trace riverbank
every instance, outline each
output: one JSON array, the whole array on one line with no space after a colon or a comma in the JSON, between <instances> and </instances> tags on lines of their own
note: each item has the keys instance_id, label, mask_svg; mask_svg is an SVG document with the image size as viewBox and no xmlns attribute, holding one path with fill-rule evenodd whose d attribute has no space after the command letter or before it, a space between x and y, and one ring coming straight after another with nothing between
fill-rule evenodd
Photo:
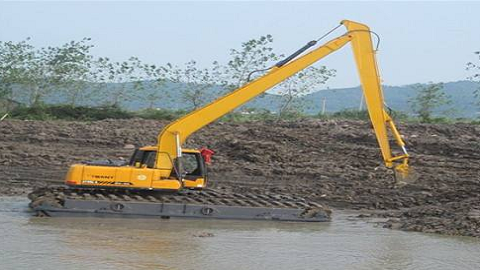
<instances>
[{"instance_id":1,"label":"riverbank","mask_svg":"<svg viewBox=\"0 0 480 270\"><path fill-rule=\"evenodd\" d=\"M388 218L384 226L396 229L430 232L454 235L480 236L480 126L468 124L400 124L399 128L407 141L407 145L412 155L411 165L419 179L413 184L392 190L393 177L391 171L383 167L376 140L368 122L336 120L309 120L291 122L216 123L194 135L187 143L192 147L208 147L216 152L209 170L211 186L240 191L263 193L267 191L302 196L331 207L372 211L372 215ZM141 119L107 120L91 122L5 120L0 123L0 195L25 195L36 187L62 181L69 164L92 159L127 159L135 146L155 144L157 134L167 122Z\"/></svg>"}]
</instances>

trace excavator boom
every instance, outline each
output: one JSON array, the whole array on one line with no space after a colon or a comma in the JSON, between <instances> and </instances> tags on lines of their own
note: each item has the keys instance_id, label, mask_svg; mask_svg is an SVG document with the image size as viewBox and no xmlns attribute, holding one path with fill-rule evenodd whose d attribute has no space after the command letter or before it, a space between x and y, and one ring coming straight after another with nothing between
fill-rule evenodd
<instances>
[{"instance_id":1,"label":"excavator boom","mask_svg":"<svg viewBox=\"0 0 480 270\"><path fill-rule=\"evenodd\" d=\"M347 33L330 41L306 54L288 63L284 62L272 68L268 73L207 105L192 112L166 126L158 138L158 148L157 167L165 168L165 160L174 160L180 152L181 146L190 135L252 99L268 90L302 70L310 66L335 51L340 49L349 42L351 43L368 111L383 158L387 167L392 167L394 162L399 160L403 162L396 168L404 174L408 173L408 155L405 149L405 145L391 118L384 109L384 101L380 78L375 56L375 51L372 45L370 29L365 25L351 21L345 20L341 22L347 29ZM393 156L390 146L387 129L392 131L395 140L404 153L399 156ZM174 165L170 162L170 169ZM314 44L309 44L308 47Z\"/></svg>"},{"instance_id":2,"label":"excavator boom","mask_svg":"<svg viewBox=\"0 0 480 270\"><path fill-rule=\"evenodd\" d=\"M337 38L329 42L304 56L293 61L279 68L275 67L265 75L245 85L226 95L203 107L198 109L175 121L166 126L160 134L158 138L158 153L168 153L173 159L177 156L179 144L183 144L186 139L192 134L202 128L268 90L302 70L318 61L334 51L342 47L351 40L350 36L346 35ZM156 166L162 166L160 163Z\"/></svg>"}]
</instances>

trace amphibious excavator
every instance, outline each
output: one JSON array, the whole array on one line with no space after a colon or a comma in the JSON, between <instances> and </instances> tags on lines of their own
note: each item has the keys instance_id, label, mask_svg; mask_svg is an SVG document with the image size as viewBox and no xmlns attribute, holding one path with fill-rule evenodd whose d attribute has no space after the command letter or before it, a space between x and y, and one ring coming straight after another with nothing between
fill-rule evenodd
<instances>
[{"instance_id":1,"label":"amphibious excavator","mask_svg":"<svg viewBox=\"0 0 480 270\"><path fill-rule=\"evenodd\" d=\"M372 40L372 34L376 35L366 25L351 21L345 20L328 34L343 24L347 29L345 33L315 48L318 40L311 41L294 53L271 67L265 74L249 82L232 92L182 117L166 126L159 134L157 145L143 147L136 150L128 164L120 164L113 162L89 162L72 165L67 174L65 183L68 187L47 188L33 193L31 207L39 213L51 216L60 215L81 215L86 213L100 215L112 214L119 215L202 217L268 219L311 221L319 221L328 219L328 213L321 206L301 198L290 198L272 195L236 194L228 194L206 188L207 184L206 164L210 159L213 151L206 149L186 149L182 147L187 138L195 132L268 90L335 51L350 43L352 48L362 87L366 105L386 168L391 168L401 177L407 177L409 169L408 161L409 157L405 145L392 119L385 108L379 72ZM390 146L389 130L401 153L395 156Z\"/></svg>"}]
</instances>

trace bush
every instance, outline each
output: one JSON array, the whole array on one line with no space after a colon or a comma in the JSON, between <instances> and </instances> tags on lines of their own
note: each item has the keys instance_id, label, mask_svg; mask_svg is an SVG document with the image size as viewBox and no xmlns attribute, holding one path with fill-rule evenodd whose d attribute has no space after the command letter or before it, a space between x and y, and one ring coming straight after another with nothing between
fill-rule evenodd
<instances>
[{"instance_id":1,"label":"bush","mask_svg":"<svg viewBox=\"0 0 480 270\"><path fill-rule=\"evenodd\" d=\"M420 118L419 121L425 123L426 123L445 124L457 122L462 122L457 120L445 117L431 117L433 118L424 119Z\"/></svg>"},{"instance_id":2,"label":"bush","mask_svg":"<svg viewBox=\"0 0 480 270\"><path fill-rule=\"evenodd\" d=\"M15 108L9 113L11 118L14 118L26 120L47 120L51 118L46 112L44 108L40 107L28 107L20 106Z\"/></svg>"},{"instance_id":3,"label":"bush","mask_svg":"<svg viewBox=\"0 0 480 270\"><path fill-rule=\"evenodd\" d=\"M73 107L69 105L52 105L50 106L18 107L17 106L10 114L12 118L28 120L92 120L115 119L127 119L133 117L132 113L128 112L117 107Z\"/></svg>"},{"instance_id":4,"label":"bush","mask_svg":"<svg viewBox=\"0 0 480 270\"><path fill-rule=\"evenodd\" d=\"M170 120L168 121L174 120L186 114L187 112L188 111L181 110L177 110L157 109L147 109L136 112L135 111L135 116L145 119L164 120Z\"/></svg>"},{"instance_id":5,"label":"bush","mask_svg":"<svg viewBox=\"0 0 480 270\"><path fill-rule=\"evenodd\" d=\"M188 112L181 110L151 109L147 109L136 112L127 111L117 107L85 107L81 106L73 107L69 105L44 105L40 106L26 107L24 106L16 108L9 113L12 118L27 120L68 120L91 121L109 119L127 119L137 117L145 119L162 120L167 120L171 121L184 115Z\"/></svg>"},{"instance_id":6,"label":"bush","mask_svg":"<svg viewBox=\"0 0 480 270\"><path fill-rule=\"evenodd\" d=\"M220 118L220 121L225 122L241 122L262 121L273 120L279 117L267 110L262 110L248 109L241 112L232 112Z\"/></svg>"},{"instance_id":7,"label":"bush","mask_svg":"<svg viewBox=\"0 0 480 270\"><path fill-rule=\"evenodd\" d=\"M322 114L317 115L318 118L323 119L344 119L359 120L370 121L369 115L367 110L363 110L361 111L354 109L345 109L331 114L327 114L321 115ZM390 110L392 111L388 111L389 115L395 120L401 120L405 121L412 120L406 113Z\"/></svg>"},{"instance_id":8,"label":"bush","mask_svg":"<svg viewBox=\"0 0 480 270\"><path fill-rule=\"evenodd\" d=\"M64 120L91 121L109 119L127 119L137 117L144 119L161 120L172 121L189 113L183 110L153 109L147 109L135 112L127 111L117 107L73 107L69 105L43 105L30 107L20 106L13 109L9 114L11 118L27 120ZM314 116L308 116L296 113L283 114L281 120L292 121L299 119L316 117L322 119L348 119L370 121L369 116L367 111L360 111L352 109L346 109L338 112ZM278 115L266 110L255 110L252 109L241 112L233 112L221 117L220 121L225 122L274 121L279 119ZM455 118L437 117L429 119L428 123L443 123L447 124L460 122L463 123L480 124L480 120L467 119L463 118ZM404 113L396 111L388 111L394 120L400 120L410 122L422 122L420 118L411 117Z\"/></svg>"},{"instance_id":9,"label":"bush","mask_svg":"<svg viewBox=\"0 0 480 270\"><path fill-rule=\"evenodd\" d=\"M332 113L334 114L327 115L327 118L347 119L364 120L369 120L369 116L367 111L366 110L358 111L360 110L350 109L346 109L338 112Z\"/></svg>"}]
</instances>

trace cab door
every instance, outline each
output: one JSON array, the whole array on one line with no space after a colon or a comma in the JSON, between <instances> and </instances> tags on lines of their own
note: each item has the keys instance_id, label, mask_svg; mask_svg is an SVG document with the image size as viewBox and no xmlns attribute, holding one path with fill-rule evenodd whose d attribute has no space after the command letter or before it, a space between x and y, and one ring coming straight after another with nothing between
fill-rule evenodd
<instances>
[{"instance_id":1,"label":"cab door","mask_svg":"<svg viewBox=\"0 0 480 270\"><path fill-rule=\"evenodd\" d=\"M207 183L206 170L205 163L201 154L199 153L190 153L186 152L188 153L183 153L182 160L182 165L184 172L183 171L184 186L187 188L196 189L200 189L205 188Z\"/></svg>"},{"instance_id":2,"label":"cab door","mask_svg":"<svg viewBox=\"0 0 480 270\"><path fill-rule=\"evenodd\" d=\"M154 151L142 151L141 156L138 157L131 168L130 179L134 187L143 188L152 188L152 183L154 171L153 167L155 162L156 152Z\"/></svg>"}]
</instances>

